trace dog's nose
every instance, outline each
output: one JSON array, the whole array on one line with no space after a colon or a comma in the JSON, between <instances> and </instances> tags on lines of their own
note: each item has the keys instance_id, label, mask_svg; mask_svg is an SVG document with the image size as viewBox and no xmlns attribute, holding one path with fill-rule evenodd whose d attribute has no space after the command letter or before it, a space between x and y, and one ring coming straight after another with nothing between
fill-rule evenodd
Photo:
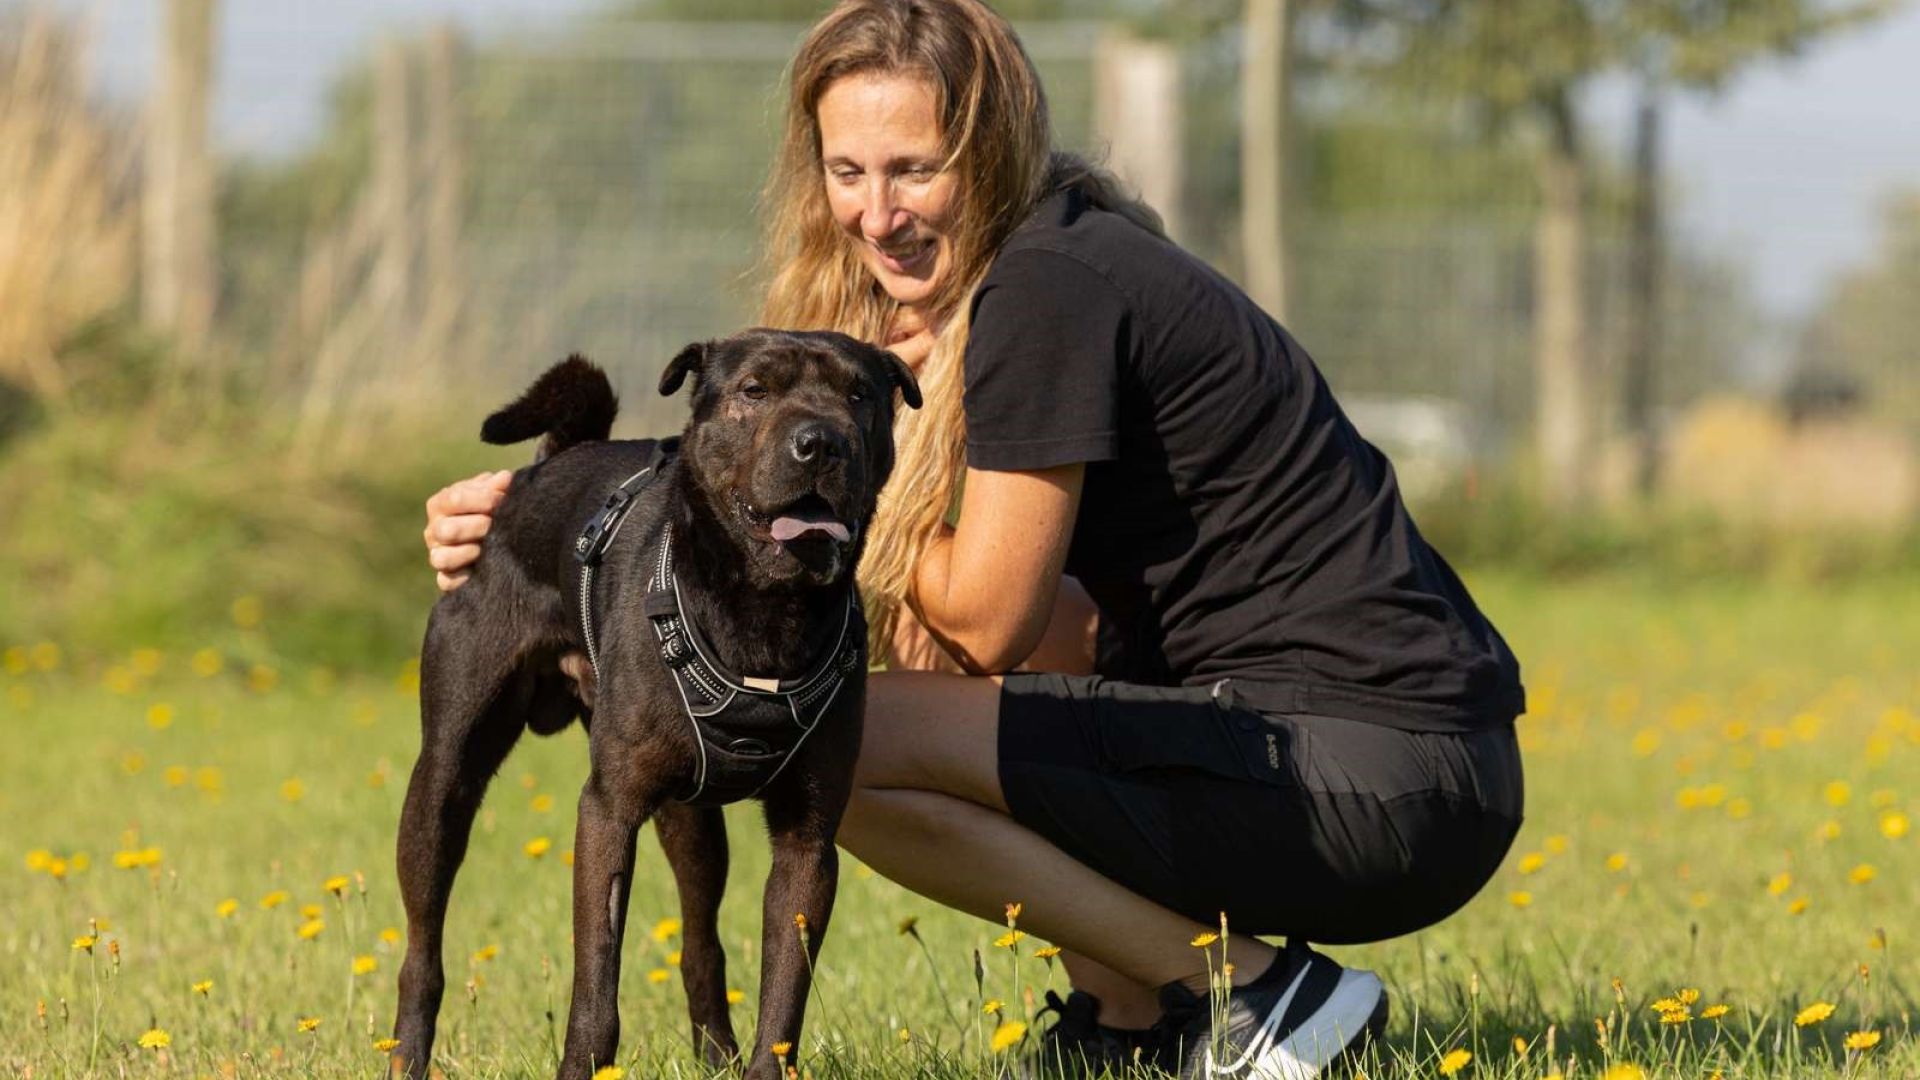
<instances>
[{"instance_id":1,"label":"dog's nose","mask_svg":"<svg viewBox=\"0 0 1920 1080\"><path fill-rule=\"evenodd\" d=\"M813 422L801 425L794 433L791 443L791 451L795 459L802 463L812 463L819 459L843 459L849 456L849 446L844 436L826 423Z\"/></svg>"}]
</instances>

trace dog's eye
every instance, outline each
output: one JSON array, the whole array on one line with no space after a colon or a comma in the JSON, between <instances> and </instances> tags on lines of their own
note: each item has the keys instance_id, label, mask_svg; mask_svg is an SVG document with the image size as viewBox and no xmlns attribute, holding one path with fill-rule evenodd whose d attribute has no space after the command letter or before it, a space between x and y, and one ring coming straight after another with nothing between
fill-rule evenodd
<instances>
[{"instance_id":1,"label":"dog's eye","mask_svg":"<svg viewBox=\"0 0 1920 1080\"><path fill-rule=\"evenodd\" d=\"M858 404L867 400L867 394L864 388L856 387L849 392L848 397L848 401L853 404Z\"/></svg>"},{"instance_id":2,"label":"dog's eye","mask_svg":"<svg viewBox=\"0 0 1920 1080\"><path fill-rule=\"evenodd\" d=\"M750 381L741 385L740 392L749 399L756 401L763 399L767 392L763 385L754 381Z\"/></svg>"}]
</instances>

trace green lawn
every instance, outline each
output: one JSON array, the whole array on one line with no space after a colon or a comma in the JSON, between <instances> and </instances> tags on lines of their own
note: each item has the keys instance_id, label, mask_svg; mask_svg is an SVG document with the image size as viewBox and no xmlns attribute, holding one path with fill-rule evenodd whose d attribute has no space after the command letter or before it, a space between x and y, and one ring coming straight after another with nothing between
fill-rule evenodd
<instances>
[{"instance_id":1,"label":"green lawn","mask_svg":"<svg viewBox=\"0 0 1920 1080\"><path fill-rule=\"evenodd\" d=\"M1653 1076L1920 1075L1920 1040L1913 1031L1920 876L1920 581L1905 579L1845 586L1655 585L1622 576L1564 585L1484 575L1473 585L1524 661L1535 712L1521 723L1528 763L1528 823L1503 872L1465 912L1424 934L1334 955L1382 971L1393 993L1395 1021L1367 1076L1433 1076L1448 1050L1473 1052L1458 1077L1598 1077L1630 1064ZM1 641L0 718L7 732L0 828L0 1073L25 1076L380 1076L393 1001L401 914L391 868L392 834L418 730L412 677L402 656L380 673L247 669L190 641L84 664L39 643ZM548 1076L567 1009L571 811L586 759L580 731L523 743L495 783L454 901L439 1061L449 1077ZM1019 958L991 944L1001 929L951 913L849 865L798 1063L815 1077L990 1076L1019 1049L995 1056L972 973L975 950L987 959L985 991L1018 1020L1032 994L1064 982L1023 941ZM644 839L627 952L623 1062L630 1076L704 1076L689 1054L670 923L676 904L664 859ZM751 808L736 808L734 884L723 914L743 1036L751 1025L764 851ZM1696 990L1685 1021L1664 1025L1652 1002ZM1851 1054L1842 1041L1863 1030L1880 1034L1878 1046ZM1794 1016L1825 1002L1828 1018L1799 1027ZM138 1045L151 1028L167 1033L167 1048ZM925 946L897 930L912 915Z\"/></svg>"}]
</instances>

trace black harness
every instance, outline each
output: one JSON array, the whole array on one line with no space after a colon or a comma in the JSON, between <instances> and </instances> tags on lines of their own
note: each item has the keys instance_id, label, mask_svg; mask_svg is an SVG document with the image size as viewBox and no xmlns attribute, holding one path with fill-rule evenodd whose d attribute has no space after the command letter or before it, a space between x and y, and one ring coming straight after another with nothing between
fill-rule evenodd
<instances>
[{"instance_id":1,"label":"black harness","mask_svg":"<svg viewBox=\"0 0 1920 1080\"><path fill-rule=\"evenodd\" d=\"M672 676L695 735L698 757L691 788L674 798L693 805L719 806L756 795L779 775L820 721L847 681L864 664L865 624L856 589L851 589L837 636L808 674L789 680L734 675L719 663L716 653L685 613L673 564L672 524L663 527L646 589L643 610L659 641L659 654ZM645 467L619 484L576 539L575 554L580 563L579 604L583 638L597 679L599 671L596 629L592 611L595 571L641 492L672 464L679 441L670 439L654 445Z\"/></svg>"}]
</instances>

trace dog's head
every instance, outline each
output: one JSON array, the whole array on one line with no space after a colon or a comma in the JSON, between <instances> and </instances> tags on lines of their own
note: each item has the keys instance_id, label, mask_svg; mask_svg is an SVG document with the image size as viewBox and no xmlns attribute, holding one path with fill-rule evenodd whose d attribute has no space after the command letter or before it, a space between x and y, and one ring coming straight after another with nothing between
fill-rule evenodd
<instances>
[{"instance_id":1,"label":"dog's head","mask_svg":"<svg viewBox=\"0 0 1920 1080\"><path fill-rule=\"evenodd\" d=\"M894 393L898 389L907 405L918 409L922 399L913 375L897 356L838 333L752 330L719 340L690 345L671 361L661 377L660 393L672 396L690 375L695 379L691 418L682 440L686 474L711 516L742 553L750 579L760 585L824 585L838 580L853 567L879 492L893 466Z\"/></svg>"}]
</instances>

